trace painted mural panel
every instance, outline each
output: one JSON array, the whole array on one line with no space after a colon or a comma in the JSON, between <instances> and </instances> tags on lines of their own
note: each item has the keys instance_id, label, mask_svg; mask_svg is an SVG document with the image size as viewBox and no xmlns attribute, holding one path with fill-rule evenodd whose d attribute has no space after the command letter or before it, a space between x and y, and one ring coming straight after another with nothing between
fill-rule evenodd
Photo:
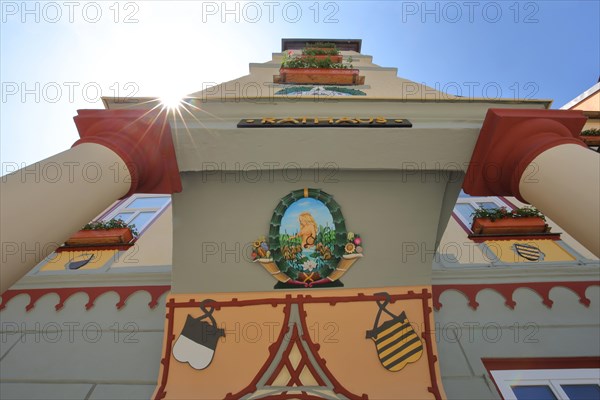
<instances>
[{"instance_id":1,"label":"painted mural panel","mask_svg":"<svg viewBox=\"0 0 600 400\"><path fill-rule=\"evenodd\" d=\"M351 289L298 290L291 293L282 291L249 293L173 294L167 301L167 314L161 371L154 399L288 399L439 399L444 397L440 382L432 317L432 295L429 287L390 287L357 292ZM222 335L210 356L212 362L200 369L178 358L176 349L181 339L189 335L189 319L202 319L208 310L218 324L196 332L196 337L209 336L217 329Z\"/></svg>"}]
</instances>

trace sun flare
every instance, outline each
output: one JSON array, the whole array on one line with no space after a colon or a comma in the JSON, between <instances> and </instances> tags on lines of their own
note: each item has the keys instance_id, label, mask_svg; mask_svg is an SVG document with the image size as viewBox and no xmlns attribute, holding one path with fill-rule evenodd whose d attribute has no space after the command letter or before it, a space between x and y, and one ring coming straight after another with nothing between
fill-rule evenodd
<instances>
[{"instance_id":1,"label":"sun flare","mask_svg":"<svg viewBox=\"0 0 600 400\"><path fill-rule=\"evenodd\" d=\"M183 102L184 96L177 94L168 94L160 97L160 102L164 108L166 108L169 110L174 110L178 109Z\"/></svg>"}]
</instances>

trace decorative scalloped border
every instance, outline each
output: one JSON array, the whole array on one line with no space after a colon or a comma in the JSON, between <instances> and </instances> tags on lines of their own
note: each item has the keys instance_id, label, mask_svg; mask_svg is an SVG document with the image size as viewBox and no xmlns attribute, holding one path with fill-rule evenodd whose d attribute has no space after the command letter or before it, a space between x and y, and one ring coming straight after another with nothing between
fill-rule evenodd
<instances>
[{"instance_id":1,"label":"decorative scalloped border","mask_svg":"<svg viewBox=\"0 0 600 400\"><path fill-rule=\"evenodd\" d=\"M27 312L31 310L39 299L48 294L57 294L59 297L59 302L54 306L57 311L62 309L66 300L76 293L85 292L88 296L88 302L84 305L87 311L95 305L95 300L100 296L109 292L116 292L119 296L119 301L115 305L118 310L124 307L128 298L134 293L140 291L147 291L151 296L151 300L148 304L149 308L153 309L157 306L159 297L170 290L171 285L164 285L162 286L126 286L92 287L58 288L28 289L8 290L1 295L2 302L0 305L0 311L4 309L9 301L13 298L21 294L26 294L30 297L30 301L26 308Z\"/></svg>"},{"instance_id":2,"label":"decorative scalloped border","mask_svg":"<svg viewBox=\"0 0 600 400\"><path fill-rule=\"evenodd\" d=\"M478 293L485 289L492 289L504 297L506 306L511 309L515 309L516 303L513 299L514 291L520 288L528 288L537 293L542 299L542 303L551 309L554 302L550 299L549 294L554 287L564 287L569 289L579 296L579 302L587 308L591 302L585 295L587 288L594 286L600 286L600 281L590 281L568 282L562 282L544 282L489 284L474 284L436 285L432 286L434 308L439 311L443 305L440 301L441 294L449 290L458 291L467 297L469 306L476 311L479 305L476 300ZM21 294L26 294L30 297L30 301L25 310L30 311L41 297L53 293L59 295L59 302L54 306L57 311L63 308L66 300L76 293L83 292L88 295L88 301L84 307L88 310L93 307L97 298L102 295L109 292L116 292L119 296L119 302L115 305L118 310L124 307L127 300L132 294L138 291L147 291L151 296L151 300L147 305L152 309L158 305L158 298L171 289L167 284L160 286L128 286L57 288L31 289L8 290L1 295L0 311L4 309L10 300Z\"/></svg>"},{"instance_id":3,"label":"decorative scalloped border","mask_svg":"<svg viewBox=\"0 0 600 400\"><path fill-rule=\"evenodd\" d=\"M479 304L476 300L477 294L484 289L492 289L504 297L506 306L511 309L515 309L516 303L513 299L514 291L520 288L527 288L532 290L538 294L542 299L542 303L552 309L553 302L549 296L551 289L558 287L564 287L569 289L579 296L579 302L588 308L590 304L590 300L586 297L585 293L588 287L595 286L600 286L600 281L576 281L566 282L562 282L531 282L515 283L493 284L475 284L435 285L432 287L433 293L433 305L436 310L441 310L442 304L439 299L442 293L448 290L452 290L460 292L468 298L468 305L474 310L478 309Z\"/></svg>"}]
</instances>

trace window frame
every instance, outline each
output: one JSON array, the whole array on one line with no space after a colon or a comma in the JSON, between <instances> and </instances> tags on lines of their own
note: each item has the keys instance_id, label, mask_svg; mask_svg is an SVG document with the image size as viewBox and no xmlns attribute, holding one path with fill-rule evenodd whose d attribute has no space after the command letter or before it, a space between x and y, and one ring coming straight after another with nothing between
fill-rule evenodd
<instances>
[{"instance_id":1,"label":"window frame","mask_svg":"<svg viewBox=\"0 0 600 400\"><path fill-rule=\"evenodd\" d=\"M600 368L572 368L570 369L526 369L504 370L491 370L489 371L501 395L504 400L518 400L512 388L514 386L548 386L558 400L571 400L561 386L570 384L577 385L595 384L600 386Z\"/></svg>"},{"instance_id":2,"label":"window frame","mask_svg":"<svg viewBox=\"0 0 600 400\"><path fill-rule=\"evenodd\" d=\"M502 197L494 196L471 196L467 195L458 197L458 198L453 208L452 215L468 234L474 233L471 229L473 219L470 215L467 219L463 214L459 212L457 206L460 204L468 204L475 208L479 207L479 203L493 203L500 207L505 207L509 211L513 210L515 206Z\"/></svg>"},{"instance_id":3,"label":"window frame","mask_svg":"<svg viewBox=\"0 0 600 400\"><path fill-rule=\"evenodd\" d=\"M154 214L144 226L143 228L136 226L136 230L138 231L138 236L141 236L171 204L173 199L170 195L152 194L133 194L133 195L121 201L99 218L100 220L107 221L112 219L118 215L125 212L134 212L129 221L131 221L137 217L141 212L153 212ZM139 199L148 198L158 198L168 198L167 202L159 207L130 208L129 205Z\"/></svg>"}]
</instances>

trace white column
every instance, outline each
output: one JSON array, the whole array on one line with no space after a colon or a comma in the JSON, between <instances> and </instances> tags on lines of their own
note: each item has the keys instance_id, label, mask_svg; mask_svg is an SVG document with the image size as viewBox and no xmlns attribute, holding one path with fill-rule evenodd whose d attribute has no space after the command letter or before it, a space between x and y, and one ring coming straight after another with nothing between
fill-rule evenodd
<instances>
[{"instance_id":1,"label":"white column","mask_svg":"<svg viewBox=\"0 0 600 400\"><path fill-rule=\"evenodd\" d=\"M538 155L529 165L519 182L519 191L522 197L552 219L599 258L600 255L600 155L584 147L574 144L563 144L549 149Z\"/></svg>"},{"instance_id":2,"label":"white column","mask_svg":"<svg viewBox=\"0 0 600 400\"><path fill-rule=\"evenodd\" d=\"M10 287L33 267L63 243L68 237L94 218L116 200L127 194L130 189L131 176L123 160L113 151L102 145L91 143L83 143L66 151L3 177L0 186L1 251L0 276L0 294Z\"/></svg>"}]
</instances>

